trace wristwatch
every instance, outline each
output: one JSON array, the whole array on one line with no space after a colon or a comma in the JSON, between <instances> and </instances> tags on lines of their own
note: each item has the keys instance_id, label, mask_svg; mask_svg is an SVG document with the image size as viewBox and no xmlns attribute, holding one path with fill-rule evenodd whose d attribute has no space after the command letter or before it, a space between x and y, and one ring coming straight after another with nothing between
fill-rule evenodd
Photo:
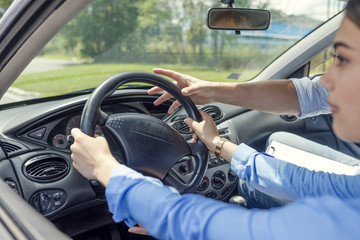
<instances>
[{"instance_id":1,"label":"wristwatch","mask_svg":"<svg viewBox=\"0 0 360 240\"><path fill-rule=\"evenodd\" d=\"M221 152L221 150L223 146L226 141L230 141L228 139L224 138L220 138L216 145L214 153L217 158L221 158L220 154Z\"/></svg>"}]
</instances>

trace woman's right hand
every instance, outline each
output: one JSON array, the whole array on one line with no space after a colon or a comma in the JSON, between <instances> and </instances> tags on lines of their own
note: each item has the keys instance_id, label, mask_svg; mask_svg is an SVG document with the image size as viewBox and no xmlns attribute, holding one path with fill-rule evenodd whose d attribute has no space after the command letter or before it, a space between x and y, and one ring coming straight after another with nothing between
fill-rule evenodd
<instances>
[{"instance_id":1,"label":"woman's right hand","mask_svg":"<svg viewBox=\"0 0 360 240\"><path fill-rule=\"evenodd\" d=\"M180 88L183 95L185 96L189 96L195 104L200 105L208 104L213 101L213 97L215 88L215 83L202 80L196 78L188 75L183 74L170 70L155 68L153 70L154 73L165 76L171 78L176 81L175 84ZM155 101L154 100L154 105L159 105L164 102L173 97L173 96L166 92ZM163 91L164 90L158 87L152 87L148 92L149 95L152 95ZM168 111L169 114L173 112L177 108L181 105L178 101L175 101L170 107Z\"/></svg>"},{"instance_id":2,"label":"woman's right hand","mask_svg":"<svg viewBox=\"0 0 360 240\"><path fill-rule=\"evenodd\" d=\"M200 110L201 115L203 119L201 122L197 122L190 118L189 117L185 119L185 123L189 126L194 133L193 136L195 142L199 137L210 151L214 152L218 143L219 143L220 137L218 133L216 125L214 121L211 116L204 112L205 111ZM233 155L235 151L238 146L230 141L225 141L220 150L220 156L224 159L230 163Z\"/></svg>"},{"instance_id":3,"label":"woman's right hand","mask_svg":"<svg viewBox=\"0 0 360 240\"><path fill-rule=\"evenodd\" d=\"M216 145L220 138L219 134L218 133L216 125L212 117L200 109L199 111L203 119L201 122L197 122L192 119L188 117L185 120L185 122L190 128L194 133L193 136L194 141L195 141L199 138L207 147L210 151L214 152L215 150Z\"/></svg>"},{"instance_id":4,"label":"woman's right hand","mask_svg":"<svg viewBox=\"0 0 360 240\"><path fill-rule=\"evenodd\" d=\"M82 132L79 128L72 128L71 133L74 139L74 143L70 147L71 152L72 150L71 156L73 163L74 168L80 172L85 178L97 180L104 186L106 186L110 178L113 169L120 164L112 155L109 148L108 144L105 138L99 136L91 137Z\"/></svg>"}]
</instances>

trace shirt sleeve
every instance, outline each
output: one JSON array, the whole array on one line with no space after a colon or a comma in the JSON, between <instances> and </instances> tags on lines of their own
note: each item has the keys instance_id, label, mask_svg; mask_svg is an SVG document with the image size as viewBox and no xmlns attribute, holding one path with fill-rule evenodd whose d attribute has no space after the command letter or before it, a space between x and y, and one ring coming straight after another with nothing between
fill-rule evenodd
<instances>
[{"instance_id":1,"label":"shirt sleeve","mask_svg":"<svg viewBox=\"0 0 360 240\"><path fill-rule=\"evenodd\" d=\"M296 199L306 197L316 197L329 195L344 199L360 197L360 189L358 185L360 181L360 175L351 175L328 173L320 171L313 171L285 161L280 160L268 155L258 152L245 144L241 144L234 152L231 163L231 170L240 178L245 180L250 190L254 188L271 196L285 200L293 201Z\"/></svg>"},{"instance_id":2,"label":"shirt sleeve","mask_svg":"<svg viewBox=\"0 0 360 240\"><path fill-rule=\"evenodd\" d=\"M337 199L329 198L310 199L291 204L285 207L267 210L253 209L249 210L238 206L206 198L196 194L189 194L179 195L173 188L162 185L158 180L146 177L124 166L120 166L114 170L106 189L106 196L110 210L113 214L113 218L117 222L124 220L128 226L132 226L136 223L141 223L153 237L160 239L204 239L208 240L215 239L327 239L356 239L360 233L358 226L360 219L360 208L358 202L350 201L345 203Z\"/></svg>"},{"instance_id":3,"label":"shirt sleeve","mask_svg":"<svg viewBox=\"0 0 360 240\"><path fill-rule=\"evenodd\" d=\"M330 107L327 101L328 93L327 89L323 87L320 83L320 77L317 77L311 80L309 77L305 77L300 79L293 78L295 79L290 79L294 84L298 95L301 112L301 115L298 116L298 118L304 118L318 115L323 114L330 114Z\"/></svg>"}]
</instances>

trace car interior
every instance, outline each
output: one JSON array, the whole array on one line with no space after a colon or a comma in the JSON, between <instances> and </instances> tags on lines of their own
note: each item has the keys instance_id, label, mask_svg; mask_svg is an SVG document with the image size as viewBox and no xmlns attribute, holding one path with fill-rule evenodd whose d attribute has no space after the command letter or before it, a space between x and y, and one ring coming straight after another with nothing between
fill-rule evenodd
<instances>
[{"instance_id":1,"label":"car interior","mask_svg":"<svg viewBox=\"0 0 360 240\"><path fill-rule=\"evenodd\" d=\"M275 132L284 131L296 134L356 157L357 145L341 141L334 134L331 128L331 115L324 115L303 119L290 115L276 115L216 102L196 107L189 99L180 99L185 104L169 115L167 112L174 99L155 107L153 103L160 95L148 96L149 84L160 84L153 80L155 76L141 72L133 72L127 76L125 82L138 81L149 83L136 88L119 88L123 75L115 75L116 83L109 81L102 85L106 91L97 95L90 91L84 92L76 92L55 97L28 100L0 105L0 178L4 181L0 181L0 239L151 239L151 237L132 234L127 231L128 227L123 223L114 223L107 207L104 188L98 182L84 178L72 165L70 146L72 142L71 131L74 127L80 127L91 134L103 135L107 138L114 155L121 162L131 166L147 175L159 177L167 184L172 184L182 192L200 194L218 201L228 202L231 197L237 195L238 178L232 171L229 163L200 146L191 144L192 134L184 121L187 116L198 117L196 109L200 109L211 115L216 122L219 134L237 144L244 143L261 152L265 151L268 137ZM90 0L69 1L69 0L40 1L25 0L14 3L12 14L0 23L0 79L8 79L8 81L0 81L0 95L2 96L31 61L62 27L91 2ZM272 62L251 81L258 81L276 79L299 78L311 75L310 70L316 56L329 48L344 13L340 13L296 43ZM177 149L173 160L168 160L171 149ZM125 128L118 130L116 123L122 119ZM160 162L154 163L147 161L152 156L156 156ZM129 162L134 158L145 159L145 162ZM164 88L168 87L169 81L163 78L158 81L164 81ZM135 136L130 135L134 128L141 133ZM185 157L193 152L199 151L195 157ZM175 97L180 92L169 87ZM106 118L107 124L100 124ZM165 137L160 136L163 132L167 133ZM172 141L177 142L175 148ZM202 177L194 177L194 173ZM158 169L153 169L156 164Z\"/></svg>"}]
</instances>

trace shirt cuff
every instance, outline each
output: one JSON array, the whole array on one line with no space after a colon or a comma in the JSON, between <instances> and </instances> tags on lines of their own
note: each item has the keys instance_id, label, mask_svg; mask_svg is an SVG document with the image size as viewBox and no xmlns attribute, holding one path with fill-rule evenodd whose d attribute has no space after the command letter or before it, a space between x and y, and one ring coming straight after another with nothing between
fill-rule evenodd
<instances>
[{"instance_id":1,"label":"shirt cuff","mask_svg":"<svg viewBox=\"0 0 360 240\"><path fill-rule=\"evenodd\" d=\"M115 222L119 222L124 221L127 226L131 227L138 223L132 218L130 212L131 206L131 193L135 193L131 190L140 184L145 183L143 182L151 183L151 185L163 186L162 182L158 179L151 177L146 176L124 165L117 165L112 172L108 183L105 192L105 194L110 212L113 214L113 218Z\"/></svg>"},{"instance_id":2,"label":"shirt cuff","mask_svg":"<svg viewBox=\"0 0 360 240\"><path fill-rule=\"evenodd\" d=\"M113 218L115 222L120 222L124 220L128 226L133 226L138 223L133 219L131 217L128 211L127 202L125 196L130 187L145 178L142 174L124 165L121 164L114 168L111 174L110 179L105 190L105 194L110 212L113 214Z\"/></svg>"},{"instance_id":3,"label":"shirt cuff","mask_svg":"<svg viewBox=\"0 0 360 240\"><path fill-rule=\"evenodd\" d=\"M110 180L117 176L126 176L130 174L134 174L138 173L140 176L138 177L142 177L143 175L134 170L130 168L125 165L121 164L120 164L114 168L111 174L110 179Z\"/></svg>"},{"instance_id":4,"label":"shirt cuff","mask_svg":"<svg viewBox=\"0 0 360 240\"><path fill-rule=\"evenodd\" d=\"M231 169L240 179L244 179L245 180L250 178L251 174L251 167L249 164L249 160L254 159L255 155L259 153L258 152L252 148L242 143L237 148L234 153L232 157L231 164Z\"/></svg>"},{"instance_id":5,"label":"shirt cuff","mask_svg":"<svg viewBox=\"0 0 360 240\"><path fill-rule=\"evenodd\" d=\"M298 96L300 106L301 114L296 117L301 119L305 118L315 116L322 114L327 114L331 113L329 105L327 102L328 92L320 83L320 77L315 78L311 80L307 77L305 77L300 79L294 78L289 79L293 82Z\"/></svg>"}]
</instances>

